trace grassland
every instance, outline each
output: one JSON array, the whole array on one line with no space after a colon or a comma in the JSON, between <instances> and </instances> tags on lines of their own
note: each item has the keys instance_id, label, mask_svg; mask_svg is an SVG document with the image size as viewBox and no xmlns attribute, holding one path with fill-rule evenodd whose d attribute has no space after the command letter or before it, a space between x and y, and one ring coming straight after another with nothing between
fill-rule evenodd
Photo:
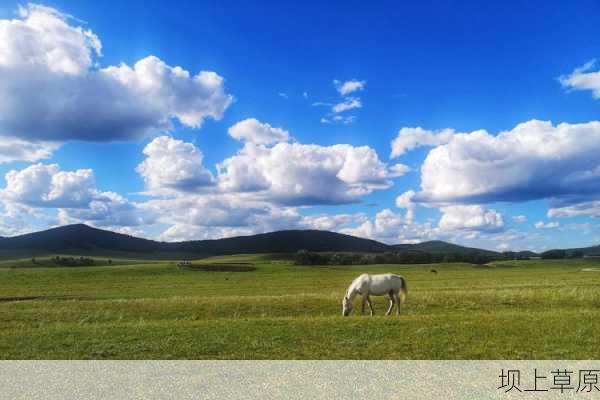
<instances>
[{"instance_id":1,"label":"grassland","mask_svg":"<svg viewBox=\"0 0 600 400\"><path fill-rule=\"evenodd\" d=\"M40 259L35 266L28 260L7 261L0 264L0 359L405 359L599 359L598 334L600 327L600 273L592 270L600 267L600 260L522 261L506 262L483 268L465 264L348 266L344 267L299 267L284 260L261 256L236 256L202 260L197 263L253 263L257 269L249 272L219 272L177 267L175 262L155 262L113 259L113 264L91 267L54 267ZM409 296L400 318L383 316L387 300L375 297L376 317L341 317L340 301L346 287L355 276L364 271L401 273L409 282Z\"/></svg>"}]
</instances>

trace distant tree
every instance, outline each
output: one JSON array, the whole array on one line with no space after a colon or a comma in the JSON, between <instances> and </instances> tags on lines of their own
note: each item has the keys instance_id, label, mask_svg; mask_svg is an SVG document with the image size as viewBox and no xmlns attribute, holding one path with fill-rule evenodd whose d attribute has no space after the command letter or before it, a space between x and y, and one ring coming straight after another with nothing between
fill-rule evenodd
<instances>
[{"instance_id":1,"label":"distant tree","mask_svg":"<svg viewBox=\"0 0 600 400\"><path fill-rule=\"evenodd\" d=\"M110 259L108 259L108 264L111 265L112 264L112 260Z\"/></svg>"},{"instance_id":2,"label":"distant tree","mask_svg":"<svg viewBox=\"0 0 600 400\"><path fill-rule=\"evenodd\" d=\"M456 256L455 254L445 254L443 257L442 262L445 263L450 263L455 262L457 261Z\"/></svg>"},{"instance_id":3,"label":"distant tree","mask_svg":"<svg viewBox=\"0 0 600 400\"><path fill-rule=\"evenodd\" d=\"M334 253L334 254L330 256L329 263L331 265L344 265L344 259L343 255L338 253Z\"/></svg>"},{"instance_id":4,"label":"distant tree","mask_svg":"<svg viewBox=\"0 0 600 400\"><path fill-rule=\"evenodd\" d=\"M63 257L57 256L55 260L57 264L64 266L93 266L95 263L93 259L92 258L82 257L77 258L71 257Z\"/></svg>"},{"instance_id":5,"label":"distant tree","mask_svg":"<svg viewBox=\"0 0 600 400\"><path fill-rule=\"evenodd\" d=\"M583 252L579 250L575 250L571 252L569 256L571 258L583 258L584 256Z\"/></svg>"},{"instance_id":6,"label":"distant tree","mask_svg":"<svg viewBox=\"0 0 600 400\"><path fill-rule=\"evenodd\" d=\"M545 252L541 253L541 258L544 259L565 259L567 254L565 250L550 250Z\"/></svg>"},{"instance_id":7,"label":"distant tree","mask_svg":"<svg viewBox=\"0 0 600 400\"><path fill-rule=\"evenodd\" d=\"M330 256L324 254L320 254L315 252L311 252L303 249L295 253L294 260L296 265L317 265L328 264L330 260Z\"/></svg>"},{"instance_id":8,"label":"distant tree","mask_svg":"<svg viewBox=\"0 0 600 400\"><path fill-rule=\"evenodd\" d=\"M295 264L300 265L308 265L309 260L310 258L309 253L306 249L302 249L298 251L297 251L294 257L294 260Z\"/></svg>"}]
</instances>

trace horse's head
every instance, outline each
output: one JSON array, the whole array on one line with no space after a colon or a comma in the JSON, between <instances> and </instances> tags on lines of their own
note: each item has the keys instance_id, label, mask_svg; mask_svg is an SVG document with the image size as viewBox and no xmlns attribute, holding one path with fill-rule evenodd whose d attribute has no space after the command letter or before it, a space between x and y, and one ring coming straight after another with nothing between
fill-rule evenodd
<instances>
[{"instance_id":1,"label":"horse's head","mask_svg":"<svg viewBox=\"0 0 600 400\"><path fill-rule=\"evenodd\" d=\"M342 312L343 316L348 316L352 310L352 303L347 295L345 296L344 296L342 304Z\"/></svg>"}]
</instances>

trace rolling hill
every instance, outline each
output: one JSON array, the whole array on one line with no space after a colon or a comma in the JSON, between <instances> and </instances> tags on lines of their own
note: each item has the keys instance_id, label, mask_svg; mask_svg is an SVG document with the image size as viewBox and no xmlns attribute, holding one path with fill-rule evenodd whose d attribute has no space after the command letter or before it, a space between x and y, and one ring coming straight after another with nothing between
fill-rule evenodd
<instances>
[{"instance_id":1,"label":"rolling hill","mask_svg":"<svg viewBox=\"0 0 600 400\"><path fill-rule=\"evenodd\" d=\"M0 237L0 257L6 258L15 255L26 257L44 254L70 254L93 255L128 255L133 257L162 258L196 257L245 253L292 253L302 249L317 252L417 252L436 254L471 255L476 254L487 257L500 258L504 254L494 251L462 246L438 240L412 244L388 245L377 241L328 231L310 230L286 230L254 235L211 240L203 240L179 242L160 242L91 227L84 224L74 224L12 237ZM568 254L576 251L584 255L600 255L600 245L585 248L565 249ZM538 254L528 251L512 253L521 257L532 257Z\"/></svg>"},{"instance_id":2,"label":"rolling hill","mask_svg":"<svg viewBox=\"0 0 600 400\"><path fill-rule=\"evenodd\" d=\"M467 254L478 253L489 256L500 256L501 253L493 251L481 249L462 246L437 240L413 244L402 244L391 246L398 250L405 251L411 250L414 251L420 251L435 254L448 254L452 253L457 254Z\"/></svg>"},{"instance_id":3,"label":"rolling hill","mask_svg":"<svg viewBox=\"0 0 600 400\"><path fill-rule=\"evenodd\" d=\"M110 231L95 228L82 224L64 226L18 236L0 238L0 254L21 254L25 256L50 253L55 254L142 255L146 257L158 256L163 257L167 256L177 257L186 255L203 256L248 253L291 253L303 249L314 251L357 252L381 252L390 250L389 246L376 241L327 231L309 230L288 230L248 236L244 236L213 240L178 242L162 242L139 238Z\"/></svg>"}]
</instances>

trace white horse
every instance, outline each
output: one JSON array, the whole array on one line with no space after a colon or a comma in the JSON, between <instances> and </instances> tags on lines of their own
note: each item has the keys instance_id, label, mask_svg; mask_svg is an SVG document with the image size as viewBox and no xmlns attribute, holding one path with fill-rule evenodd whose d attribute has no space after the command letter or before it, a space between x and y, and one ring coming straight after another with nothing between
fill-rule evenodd
<instances>
[{"instance_id":1,"label":"white horse","mask_svg":"<svg viewBox=\"0 0 600 400\"><path fill-rule=\"evenodd\" d=\"M354 298L358 295L362 295L362 314L364 314L365 308L365 304L369 305L371 316L373 316L374 312L370 298L370 295L379 296L388 295L390 302L386 315L390 315L394 305L398 305L396 315L400 315L400 306L405 300L407 292L406 280L402 276L390 273L386 274L371 275L364 273L355 279L348 288L346 294L343 299L343 316L348 316L352 310Z\"/></svg>"}]
</instances>

